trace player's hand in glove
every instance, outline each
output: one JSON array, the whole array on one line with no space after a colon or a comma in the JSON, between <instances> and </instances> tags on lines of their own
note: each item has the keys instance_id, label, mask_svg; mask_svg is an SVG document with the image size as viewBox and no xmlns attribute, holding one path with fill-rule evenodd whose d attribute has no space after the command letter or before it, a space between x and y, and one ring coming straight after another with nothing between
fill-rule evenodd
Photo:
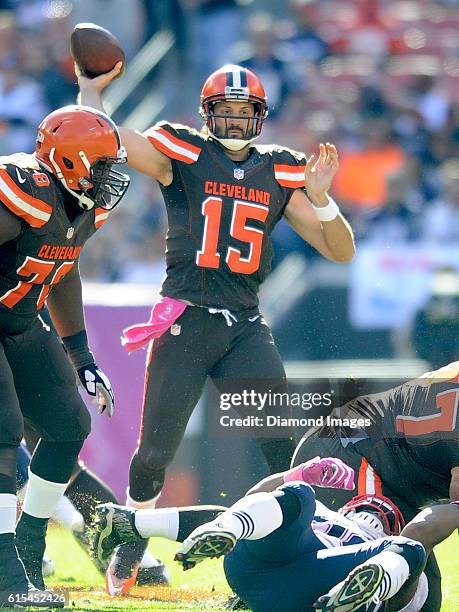
<instances>
[{"instance_id":1,"label":"player's hand in glove","mask_svg":"<svg viewBox=\"0 0 459 612\"><path fill-rule=\"evenodd\" d=\"M110 418L114 415L114 395L109 378L98 367L95 363L91 363L78 369L78 375L81 382L87 393L98 401L98 414L104 413Z\"/></svg>"},{"instance_id":2,"label":"player's hand in glove","mask_svg":"<svg viewBox=\"0 0 459 612\"><path fill-rule=\"evenodd\" d=\"M293 468L284 474L283 478L284 482L301 481L314 486L351 490L355 489L354 478L354 470L340 459L331 457L321 458L318 456L300 465Z\"/></svg>"},{"instance_id":3,"label":"player's hand in glove","mask_svg":"<svg viewBox=\"0 0 459 612\"><path fill-rule=\"evenodd\" d=\"M114 411L114 394L108 377L98 368L93 355L89 349L86 331L84 329L71 336L62 337L62 341L67 354L77 373L81 383L87 392L99 406L98 410L99 414L105 413L110 419L113 415Z\"/></svg>"}]
</instances>

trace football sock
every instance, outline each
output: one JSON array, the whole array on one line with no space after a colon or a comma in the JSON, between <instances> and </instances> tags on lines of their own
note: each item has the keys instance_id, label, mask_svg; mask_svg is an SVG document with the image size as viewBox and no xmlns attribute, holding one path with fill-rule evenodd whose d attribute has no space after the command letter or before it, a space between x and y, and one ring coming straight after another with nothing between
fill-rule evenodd
<instances>
[{"instance_id":1,"label":"football sock","mask_svg":"<svg viewBox=\"0 0 459 612\"><path fill-rule=\"evenodd\" d=\"M84 529L84 519L82 515L75 507L68 497L65 495L60 498L53 516L53 518L69 530L75 530L81 533Z\"/></svg>"},{"instance_id":2,"label":"football sock","mask_svg":"<svg viewBox=\"0 0 459 612\"><path fill-rule=\"evenodd\" d=\"M0 493L0 534L6 534L15 532L17 505L17 499L16 495L8 493Z\"/></svg>"},{"instance_id":3,"label":"football sock","mask_svg":"<svg viewBox=\"0 0 459 612\"><path fill-rule=\"evenodd\" d=\"M179 530L179 513L178 508L165 508L163 509L138 509L135 513L135 525L140 535L145 538L153 537L154 536L167 538L176 542Z\"/></svg>"},{"instance_id":4,"label":"football sock","mask_svg":"<svg viewBox=\"0 0 459 612\"><path fill-rule=\"evenodd\" d=\"M29 467L29 480L27 485L23 507L23 512L34 517L47 519L53 515L60 499L64 493L68 483L53 482L43 479L32 472Z\"/></svg>"},{"instance_id":5,"label":"football sock","mask_svg":"<svg viewBox=\"0 0 459 612\"><path fill-rule=\"evenodd\" d=\"M150 500L160 495L163 486L165 477L165 468L161 468L156 470L152 470L144 465L139 458L137 452L132 456L129 473L130 494L134 499L141 502Z\"/></svg>"},{"instance_id":6,"label":"football sock","mask_svg":"<svg viewBox=\"0 0 459 612\"><path fill-rule=\"evenodd\" d=\"M270 493L261 492L250 495L241 499L227 510L218 516L215 522L222 526L235 535L238 540L242 539L255 540L265 537L282 525L283 521L283 515L281 507L276 498Z\"/></svg>"},{"instance_id":7,"label":"football sock","mask_svg":"<svg viewBox=\"0 0 459 612\"><path fill-rule=\"evenodd\" d=\"M369 559L358 567L363 567L370 564L378 564L384 569L384 577L375 594L375 600L380 601L384 601L394 596L400 589L409 577L410 571L408 563L401 554L386 550Z\"/></svg>"},{"instance_id":8,"label":"football sock","mask_svg":"<svg viewBox=\"0 0 459 612\"><path fill-rule=\"evenodd\" d=\"M160 494L153 498L146 500L141 501L134 499L130 496L130 491L129 486L126 490L126 505L132 508L141 509L154 509L158 500Z\"/></svg>"},{"instance_id":9,"label":"football sock","mask_svg":"<svg viewBox=\"0 0 459 612\"><path fill-rule=\"evenodd\" d=\"M225 507L208 505L210 506L184 507L179 508L179 527L176 541L183 542L193 530L203 524L211 521L215 519L223 512L228 509Z\"/></svg>"},{"instance_id":10,"label":"football sock","mask_svg":"<svg viewBox=\"0 0 459 612\"><path fill-rule=\"evenodd\" d=\"M91 524L96 505L103 503L118 503L117 499L110 487L87 468L82 468L76 477L67 488L66 495L73 504L77 510L83 516L85 524Z\"/></svg>"}]
</instances>

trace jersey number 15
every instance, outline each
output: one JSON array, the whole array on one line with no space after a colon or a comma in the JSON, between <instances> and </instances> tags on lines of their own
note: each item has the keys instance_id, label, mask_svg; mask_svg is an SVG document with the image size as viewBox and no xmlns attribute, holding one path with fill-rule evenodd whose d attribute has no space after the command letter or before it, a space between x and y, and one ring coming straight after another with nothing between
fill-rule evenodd
<instances>
[{"instance_id":1,"label":"jersey number 15","mask_svg":"<svg viewBox=\"0 0 459 612\"><path fill-rule=\"evenodd\" d=\"M228 266L232 272L244 274L253 274L259 269L261 256L264 231L247 225L247 221L254 220L265 222L269 212L268 208L243 201L234 200L230 234L235 239L248 244L250 248L248 256L244 258L239 249L230 246L227 250L225 259ZM218 269L220 265L220 255L218 247L223 202L221 198L211 196L202 203L202 214L205 218L202 246L196 255L196 264L201 267Z\"/></svg>"}]
</instances>

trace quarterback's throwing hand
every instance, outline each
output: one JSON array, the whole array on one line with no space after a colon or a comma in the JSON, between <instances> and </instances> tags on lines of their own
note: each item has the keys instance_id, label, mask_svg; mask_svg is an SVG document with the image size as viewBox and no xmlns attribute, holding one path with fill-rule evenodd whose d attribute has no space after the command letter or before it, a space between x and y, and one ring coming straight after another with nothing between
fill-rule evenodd
<instances>
[{"instance_id":1,"label":"quarterback's throwing hand","mask_svg":"<svg viewBox=\"0 0 459 612\"><path fill-rule=\"evenodd\" d=\"M105 413L110 419L113 415L114 411L114 395L110 381L106 375L101 371L95 363L91 363L78 369L78 375L81 383L89 395L93 397L95 401L97 400L99 408L98 413L100 414Z\"/></svg>"}]
</instances>

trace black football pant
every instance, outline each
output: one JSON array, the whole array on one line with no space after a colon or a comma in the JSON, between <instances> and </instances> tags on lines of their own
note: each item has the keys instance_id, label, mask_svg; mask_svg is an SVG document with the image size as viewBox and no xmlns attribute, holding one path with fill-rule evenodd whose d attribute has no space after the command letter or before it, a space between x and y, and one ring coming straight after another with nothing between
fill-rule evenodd
<instances>
[{"instance_id":1,"label":"black football pant","mask_svg":"<svg viewBox=\"0 0 459 612\"><path fill-rule=\"evenodd\" d=\"M413 505L410 500L419 496L420 492L428 490L426 482L417 482L414 478L408 483L406 479L410 469L406 464L400 464L394 451L388 446L384 452L382 440L376 441L366 440L344 447L337 436L320 437L320 434L302 438L295 451L292 464L296 466L318 455L324 457L337 457L344 461L355 470L356 487L354 491L320 488L315 489L317 499L335 512L355 495L372 494L381 494L389 498L397 505L408 523L420 510L420 506ZM441 574L434 553L430 552L424 571L428 579L429 591L427 600L421 612L440 612L442 597L441 588ZM377 465L378 473L373 469L372 465ZM427 497L423 503L428 504Z\"/></svg>"},{"instance_id":2,"label":"black football pant","mask_svg":"<svg viewBox=\"0 0 459 612\"><path fill-rule=\"evenodd\" d=\"M227 381L254 381L268 379L275 382L275 391L286 392L286 377L282 362L269 328L261 316L250 321L251 313L235 313L238 321L229 326L222 314L210 314L207 309L199 307L188 307L172 328L154 342L148 361L139 445L132 459L130 469L130 496L137 501L146 501L155 497L163 486L166 468L172 460L183 437L189 419L202 393L207 377L211 378L218 388ZM276 439L258 439L268 464L271 473L288 469L294 445L287 432L287 436ZM218 410L218 406L211 406L210 410Z\"/></svg>"},{"instance_id":3,"label":"black football pant","mask_svg":"<svg viewBox=\"0 0 459 612\"><path fill-rule=\"evenodd\" d=\"M29 422L41 439L32 459L31 468L35 474L47 480L58 482L66 482L70 476L80 449L90 430L90 415L77 390L75 373L59 340L38 317L27 331L21 334L9 335L0 331L0 454L7 454L8 449L18 447L24 434L24 421ZM16 466L14 454L13 464L15 473Z\"/></svg>"}]
</instances>

